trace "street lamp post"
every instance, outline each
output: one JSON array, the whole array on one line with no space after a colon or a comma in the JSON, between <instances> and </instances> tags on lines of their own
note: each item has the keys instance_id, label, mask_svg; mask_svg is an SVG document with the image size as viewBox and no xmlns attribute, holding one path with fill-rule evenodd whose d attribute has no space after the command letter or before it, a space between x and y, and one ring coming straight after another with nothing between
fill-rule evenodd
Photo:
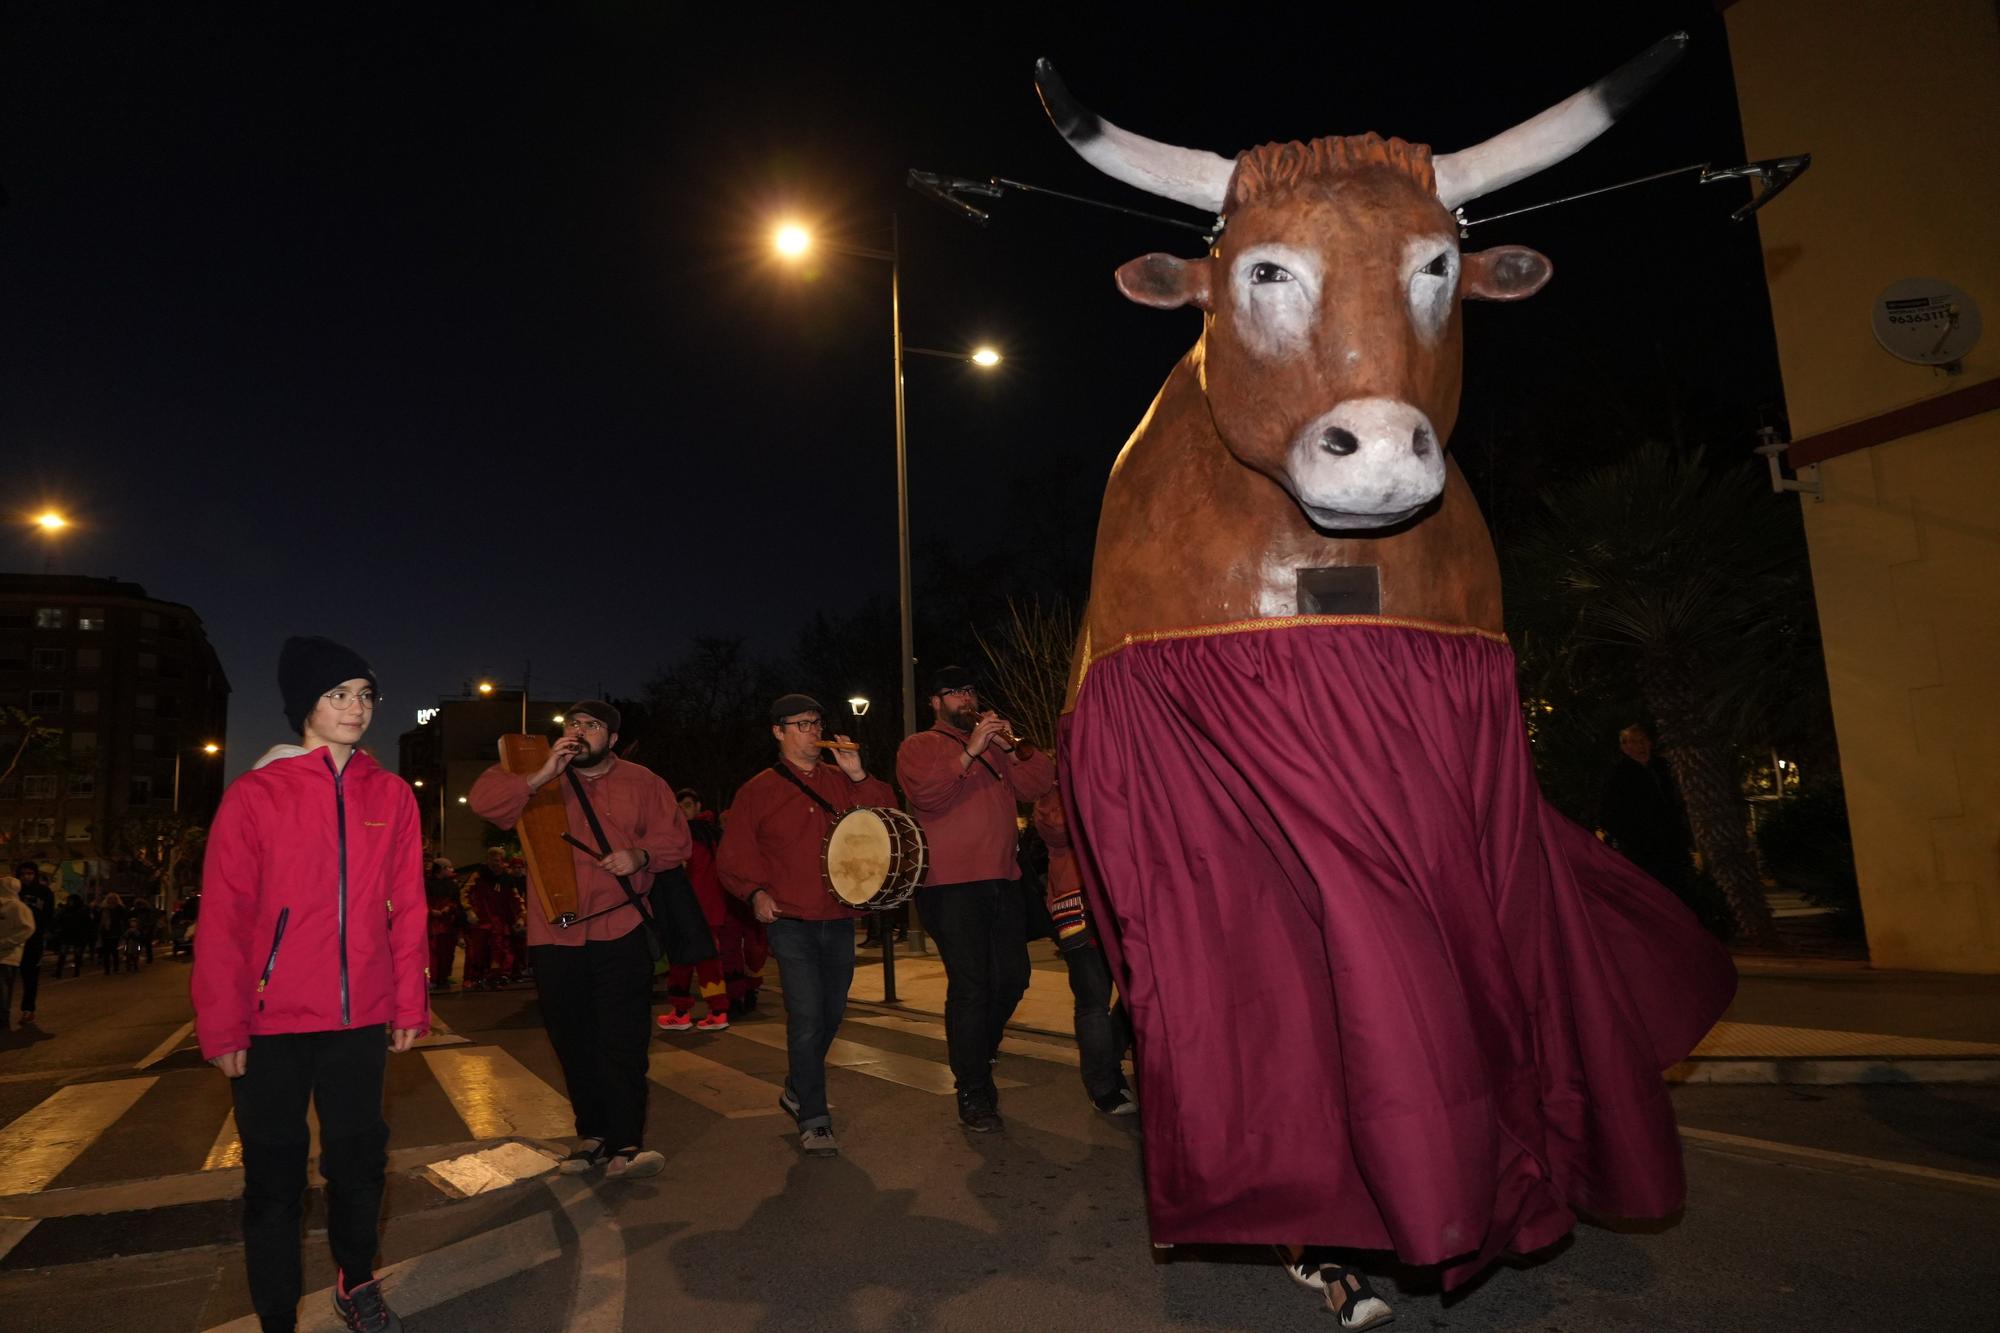
<instances>
[{"instance_id":1,"label":"street lamp post","mask_svg":"<svg viewBox=\"0 0 2000 1333\"><path fill-rule=\"evenodd\" d=\"M182 761L184 750L177 746L175 754L172 783L172 813L178 816L180 797ZM221 747L217 742L207 742L200 747L202 753L211 758L220 753Z\"/></svg>"},{"instance_id":2,"label":"street lamp post","mask_svg":"<svg viewBox=\"0 0 2000 1333\"><path fill-rule=\"evenodd\" d=\"M987 345L966 353L905 345L900 323L900 248L898 219L891 213L891 247L887 250L816 239L801 225L787 224L776 231L773 245L781 256L794 260L815 247L848 256L875 260L889 264L891 306L897 508L902 717L903 735L915 734L917 724L909 512L904 368L906 355L921 355L971 363L987 370L999 364L1003 356Z\"/></svg>"}]
</instances>

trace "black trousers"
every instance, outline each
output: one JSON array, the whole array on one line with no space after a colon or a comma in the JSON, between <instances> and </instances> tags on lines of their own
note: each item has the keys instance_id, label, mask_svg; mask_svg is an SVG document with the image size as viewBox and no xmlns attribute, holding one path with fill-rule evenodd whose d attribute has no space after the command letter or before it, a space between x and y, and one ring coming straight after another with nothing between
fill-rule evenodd
<instances>
[{"instance_id":1,"label":"black trousers","mask_svg":"<svg viewBox=\"0 0 2000 1333\"><path fill-rule=\"evenodd\" d=\"M317 1110L321 1134L320 1173L324 1181L328 1237L333 1256L350 1286L371 1276L378 1245L378 1225L384 1190L388 1128L383 1117L383 1081L388 1039L383 1026L252 1037L244 1076L231 1082L244 1165L244 1251L253 1306L265 1328L292 1329L301 1293L301 1223L309 1146L308 1101Z\"/></svg>"},{"instance_id":2,"label":"black trousers","mask_svg":"<svg viewBox=\"0 0 2000 1333\"><path fill-rule=\"evenodd\" d=\"M45 944L43 937L35 937L24 947L21 965L21 1009L23 1013L32 1013L37 1007L39 980Z\"/></svg>"},{"instance_id":3,"label":"black trousers","mask_svg":"<svg viewBox=\"0 0 2000 1333\"><path fill-rule=\"evenodd\" d=\"M538 945L531 949L542 1019L563 1071L579 1137L602 1139L612 1151L642 1146L646 1110L653 965L642 925L615 940L586 942L580 946Z\"/></svg>"},{"instance_id":4,"label":"black trousers","mask_svg":"<svg viewBox=\"0 0 2000 1333\"><path fill-rule=\"evenodd\" d=\"M948 1055L958 1093L993 1095L990 1059L996 1052L1006 1026L1028 986L1030 970L1024 930L1024 897L1018 882L989 880L922 887L915 896L921 922L935 943L947 973L946 1022Z\"/></svg>"},{"instance_id":5,"label":"black trousers","mask_svg":"<svg viewBox=\"0 0 2000 1333\"><path fill-rule=\"evenodd\" d=\"M1058 946L1066 966L1074 1003L1074 1029L1080 1053L1080 1072L1087 1094L1093 1099L1105 1097L1126 1086L1122 1068L1123 1055L1131 1043L1131 1034L1121 1008L1112 1008L1112 983L1108 963L1100 948L1085 933L1067 947Z\"/></svg>"}]
</instances>

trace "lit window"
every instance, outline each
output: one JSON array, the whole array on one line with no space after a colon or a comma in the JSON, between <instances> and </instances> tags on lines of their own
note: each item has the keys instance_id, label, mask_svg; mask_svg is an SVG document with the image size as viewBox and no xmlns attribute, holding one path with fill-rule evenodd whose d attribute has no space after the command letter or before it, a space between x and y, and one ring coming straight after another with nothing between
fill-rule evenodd
<instances>
[{"instance_id":1,"label":"lit window","mask_svg":"<svg viewBox=\"0 0 2000 1333\"><path fill-rule=\"evenodd\" d=\"M55 836L55 820L51 818L25 818L20 821L20 836L24 843L44 843L53 841Z\"/></svg>"},{"instance_id":2,"label":"lit window","mask_svg":"<svg viewBox=\"0 0 2000 1333\"><path fill-rule=\"evenodd\" d=\"M78 629L87 632L102 632L106 627L106 616L103 608L84 608L79 611L78 622Z\"/></svg>"},{"instance_id":3,"label":"lit window","mask_svg":"<svg viewBox=\"0 0 2000 1333\"><path fill-rule=\"evenodd\" d=\"M35 611L35 629L65 629L67 621L67 609L60 607L42 607Z\"/></svg>"},{"instance_id":4,"label":"lit window","mask_svg":"<svg viewBox=\"0 0 2000 1333\"><path fill-rule=\"evenodd\" d=\"M94 821L89 814L70 814L66 820L65 835L66 840L72 842L89 841L94 835Z\"/></svg>"},{"instance_id":5,"label":"lit window","mask_svg":"<svg viewBox=\"0 0 2000 1333\"><path fill-rule=\"evenodd\" d=\"M21 798L27 800L43 800L54 799L57 793L57 776L53 774L25 774L21 780Z\"/></svg>"}]
</instances>

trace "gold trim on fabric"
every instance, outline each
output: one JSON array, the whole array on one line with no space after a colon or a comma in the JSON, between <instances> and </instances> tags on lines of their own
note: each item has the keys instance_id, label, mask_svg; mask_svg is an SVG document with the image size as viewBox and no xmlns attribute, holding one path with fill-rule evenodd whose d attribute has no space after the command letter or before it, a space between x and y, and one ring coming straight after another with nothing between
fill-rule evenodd
<instances>
[{"instance_id":1,"label":"gold trim on fabric","mask_svg":"<svg viewBox=\"0 0 2000 1333\"><path fill-rule=\"evenodd\" d=\"M1478 637L1504 646L1510 644L1506 633L1413 618L1362 614L1303 614L1298 616L1261 618L1184 628L1127 633L1115 644L1101 653L1095 653L1086 627L1075 694L1063 711L1073 711L1091 666L1132 644L1215 636L1254 631L1309 627L1376 626L1415 630L1451 637Z\"/></svg>"}]
</instances>

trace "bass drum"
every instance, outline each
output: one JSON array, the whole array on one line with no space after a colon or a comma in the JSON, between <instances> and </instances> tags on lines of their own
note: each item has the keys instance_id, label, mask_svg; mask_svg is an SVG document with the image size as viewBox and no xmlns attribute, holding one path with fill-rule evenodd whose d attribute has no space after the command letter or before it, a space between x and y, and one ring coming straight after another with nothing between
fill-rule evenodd
<instances>
[{"instance_id":1,"label":"bass drum","mask_svg":"<svg viewBox=\"0 0 2000 1333\"><path fill-rule=\"evenodd\" d=\"M905 811L887 807L858 807L840 815L829 830L823 845L823 881L829 893L850 909L879 911L892 909L908 902L923 879L927 863L927 846L920 825Z\"/></svg>"}]
</instances>

